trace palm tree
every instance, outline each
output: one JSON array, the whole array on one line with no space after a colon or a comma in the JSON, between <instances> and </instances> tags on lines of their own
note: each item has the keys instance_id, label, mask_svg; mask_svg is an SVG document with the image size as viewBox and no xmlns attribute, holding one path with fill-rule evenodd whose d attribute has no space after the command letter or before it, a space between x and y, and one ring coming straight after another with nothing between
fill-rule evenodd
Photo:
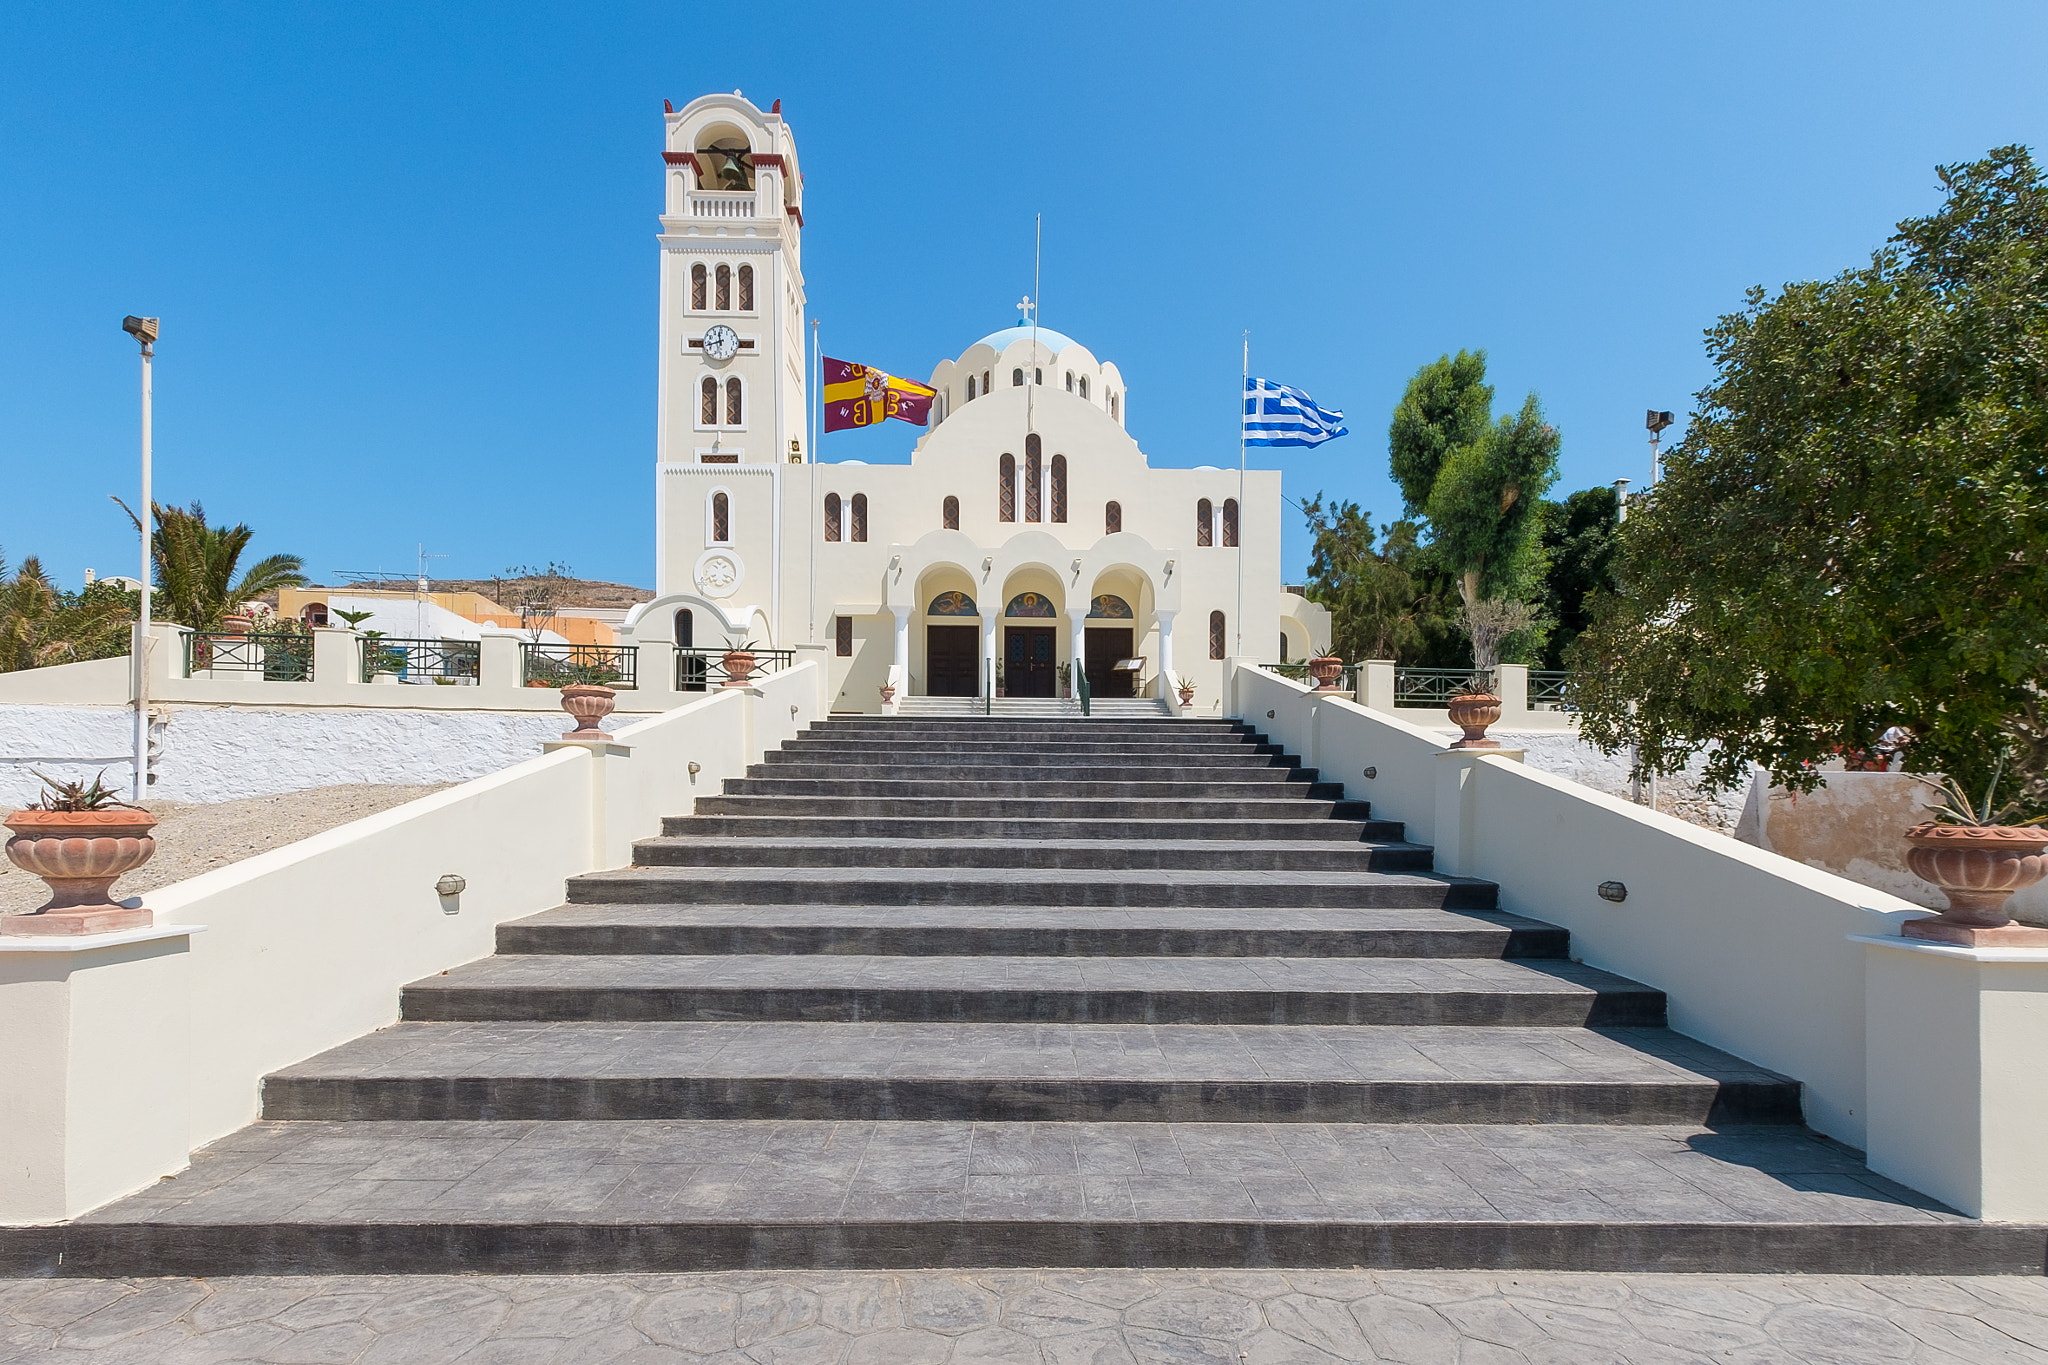
<instances>
[{"instance_id":1,"label":"palm tree","mask_svg":"<svg viewBox=\"0 0 2048 1365\"><path fill-rule=\"evenodd\" d=\"M155 503L156 532L151 545L157 583L154 606L161 617L202 631L217 630L225 616L239 612L243 603L285 588L307 584L301 557L276 553L257 562L236 578L236 568L254 532L245 523L223 528L208 525L202 505L196 501L187 509Z\"/></svg>"},{"instance_id":2,"label":"palm tree","mask_svg":"<svg viewBox=\"0 0 2048 1365\"><path fill-rule=\"evenodd\" d=\"M107 587L73 595L60 591L50 581L36 557L28 557L10 578L4 556L0 556L0 673L127 653L128 628L136 609L128 594Z\"/></svg>"}]
</instances>

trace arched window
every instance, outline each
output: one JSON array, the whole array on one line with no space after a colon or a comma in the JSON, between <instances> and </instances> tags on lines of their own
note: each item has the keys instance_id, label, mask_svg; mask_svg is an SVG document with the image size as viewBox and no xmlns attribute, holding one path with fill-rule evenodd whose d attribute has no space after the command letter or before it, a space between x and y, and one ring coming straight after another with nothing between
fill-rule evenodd
<instances>
[{"instance_id":1,"label":"arched window","mask_svg":"<svg viewBox=\"0 0 2048 1365\"><path fill-rule=\"evenodd\" d=\"M1233 549L1239 545L1239 505L1235 499L1225 499L1222 509L1222 546Z\"/></svg>"},{"instance_id":2,"label":"arched window","mask_svg":"<svg viewBox=\"0 0 2048 1365\"><path fill-rule=\"evenodd\" d=\"M725 264L721 264L716 267L715 278L715 310L720 311L729 311L731 307L731 268Z\"/></svg>"},{"instance_id":3,"label":"arched window","mask_svg":"<svg viewBox=\"0 0 2048 1365\"><path fill-rule=\"evenodd\" d=\"M1050 469L1050 520L1055 523L1067 522L1067 461L1063 454L1056 454L1052 459Z\"/></svg>"},{"instance_id":4,"label":"arched window","mask_svg":"<svg viewBox=\"0 0 2048 1365\"><path fill-rule=\"evenodd\" d=\"M1120 395L1112 391L1109 395L1109 412L1113 420L1120 420Z\"/></svg>"},{"instance_id":5,"label":"arched window","mask_svg":"<svg viewBox=\"0 0 2048 1365\"><path fill-rule=\"evenodd\" d=\"M1279 653L1278 658L1281 663L1289 662L1289 642L1286 633L1282 631L1280 638Z\"/></svg>"},{"instance_id":6,"label":"arched window","mask_svg":"<svg viewBox=\"0 0 2048 1365\"><path fill-rule=\"evenodd\" d=\"M1214 543L1213 510L1212 503L1207 499L1198 500L1196 512L1196 543L1198 547L1211 547Z\"/></svg>"},{"instance_id":7,"label":"arched window","mask_svg":"<svg viewBox=\"0 0 2048 1365\"><path fill-rule=\"evenodd\" d=\"M1079 380L1079 396L1085 400L1089 397L1089 379L1084 375Z\"/></svg>"},{"instance_id":8,"label":"arched window","mask_svg":"<svg viewBox=\"0 0 2048 1365\"><path fill-rule=\"evenodd\" d=\"M1112 535L1122 533L1122 514L1120 503L1116 501L1108 501L1105 506L1105 535Z\"/></svg>"},{"instance_id":9,"label":"arched window","mask_svg":"<svg viewBox=\"0 0 2048 1365\"><path fill-rule=\"evenodd\" d=\"M1003 522L1016 522L1016 466L1013 454L1005 453L999 459L999 494L998 498L999 520Z\"/></svg>"},{"instance_id":10,"label":"arched window","mask_svg":"<svg viewBox=\"0 0 2048 1365\"><path fill-rule=\"evenodd\" d=\"M1075 375L1071 370L1065 373L1065 388L1067 392L1071 393L1075 392Z\"/></svg>"},{"instance_id":11,"label":"arched window","mask_svg":"<svg viewBox=\"0 0 2048 1365\"><path fill-rule=\"evenodd\" d=\"M967 380L966 395L966 399L969 403L974 400L976 396L976 381L974 377L970 375Z\"/></svg>"},{"instance_id":12,"label":"arched window","mask_svg":"<svg viewBox=\"0 0 2048 1365\"><path fill-rule=\"evenodd\" d=\"M984 395L992 392L992 372L988 371L984 371L981 380L981 388Z\"/></svg>"},{"instance_id":13,"label":"arched window","mask_svg":"<svg viewBox=\"0 0 2048 1365\"><path fill-rule=\"evenodd\" d=\"M957 497L950 495L944 498L942 505L942 521L944 529L953 530L959 530L959 501Z\"/></svg>"},{"instance_id":14,"label":"arched window","mask_svg":"<svg viewBox=\"0 0 2048 1365\"><path fill-rule=\"evenodd\" d=\"M854 542L865 542L868 538L868 501L865 494L855 494L851 500L850 534L849 539Z\"/></svg>"},{"instance_id":15,"label":"arched window","mask_svg":"<svg viewBox=\"0 0 2048 1365\"><path fill-rule=\"evenodd\" d=\"M742 264L738 270L738 307L740 311L751 311L755 308L754 268L748 264Z\"/></svg>"},{"instance_id":16,"label":"arched window","mask_svg":"<svg viewBox=\"0 0 2048 1365\"><path fill-rule=\"evenodd\" d=\"M706 375L701 382L700 426L717 426L718 408L718 385L715 378Z\"/></svg>"},{"instance_id":17,"label":"arched window","mask_svg":"<svg viewBox=\"0 0 2048 1365\"><path fill-rule=\"evenodd\" d=\"M711 498L710 515L710 542L718 544L730 543L731 538L730 531L729 500L725 491L714 492Z\"/></svg>"},{"instance_id":18,"label":"arched window","mask_svg":"<svg viewBox=\"0 0 2048 1365\"><path fill-rule=\"evenodd\" d=\"M839 542L842 538L842 504L839 495L835 493L827 493L824 504L824 539L828 542Z\"/></svg>"},{"instance_id":19,"label":"arched window","mask_svg":"<svg viewBox=\"0 0 2048 1365\"><path fill-rule=\"evenodd\" d=\"M736 376L727 379L725 389L725 407L726 425L733 427L743 426L743 387L740 379Z\"/></svg>"},{"instance_id":20,"label":"arched window","mask_svg":"<svg viewBox=\"0 0 2048 1365\"><path fill-rule=\"evenodd\" d=\"M686 608L674 612L674 642L677 646L686 648L693 646L693 612Z\"/></svg>"},{"instance_id":21,"label":"arched window","mask_svg":"<svg viewBox=\"0 0 2048 1365\"><path fill-rule=\"evenodd\" d=\"M701 311L707 308L707 270L705 264L697 263L691 267L691 309Z\"/></svg>"},{"instance_id":22,"label":"arched window","mask_svg":"<svg viewBox=\"0 0 2048 1365\"><path fill-rule=\"evenodd\" d=\"M1225 615L1220 609L1210 612L1209 623L1209 658L1216 660L1225 658L1227 650L1227 639Z\"/></svg>"},{"instance_id":23,"label":"arched window","mask_svg":"<svg viewBox=\"0 0 2048 1365\"><path fill-rule=\"evenodd\" d=\"M1024 504L1025 510L1024 520L1028 522L1042 521L1041 476L1041 441L1036 433L1027 436L1026 446Z\"/></svg>"},{"instance_id":24,"label":"arched window","mask_svg":"<svg viewBox=\"0 0 2048 1365\"><path fill-rule=\"evenodd\" d=\"M1043 385L1043 373L1042 369L1035 369L1033 382L1037 385Z\"/></svg>"},{"instance_id":25,"label":"arched window","mask_svg":"<svg viewBox=\"0 0 2048 1365\"><path fill-rule=\"evenodd\" d=\"M1024 382L1022 369L1020 367L1013 369L1013 387L1022 386Z\"/></svg>"}]
</instances>

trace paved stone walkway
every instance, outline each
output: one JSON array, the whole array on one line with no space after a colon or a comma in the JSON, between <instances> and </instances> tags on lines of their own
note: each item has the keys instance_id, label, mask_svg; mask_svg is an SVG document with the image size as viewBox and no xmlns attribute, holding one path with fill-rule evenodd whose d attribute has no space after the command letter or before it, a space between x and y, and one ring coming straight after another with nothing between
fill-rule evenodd
<instances>
[{"instance_id":1,"label":"paved stone walkway","mask_svg":"<svg viewBox=\"0 0 2048 1365\"><path fill-rule=\"evenodd\" d=\"M283 1365L601 1365L826 1365L1030 1362L1034 1365L1149 1365L1171 1361L1279 1365L1358 1360L1423 1365L1873 1365L1877 1362L2048 1362L2048 1282L2040 1279L1341 1272L934 1271L909 1273L724 1272L720 1274L562 1277L257 1277L214 1280L0 1280L0 1361L178 1364L261 1362Z\"/></svg>"}]
</instances>

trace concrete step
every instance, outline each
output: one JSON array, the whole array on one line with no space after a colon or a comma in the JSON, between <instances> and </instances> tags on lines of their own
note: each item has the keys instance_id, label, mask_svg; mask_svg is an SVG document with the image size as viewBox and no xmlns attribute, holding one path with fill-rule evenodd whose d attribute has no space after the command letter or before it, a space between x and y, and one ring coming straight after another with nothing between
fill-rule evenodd
<instances>
[{"instance_id":1,"label":"concrete step","mask_svg":"<svg viewBox=\"0 0 2048 1365\"><path fill-rule=\"evenodd\" d=\"M552 954L803 954L1106 957L1148 956L1460 958L1564 958L1570 938L1564 929L1503 912L1381 909L1240 910L939 906L890 908L820 904L768 906L568 904L497 927L497 952Z\"/></svg>"},{"instance_id":2,"label":"concrete step","mask_svg":"<svg viewBox=\"0 0 2048 1365\"><path fill-rule=\"evenodd\" d=\"M269 1076L263 1086L265 1119L318 1120L564 1121L661 1119L994 1120L1052 1122L1795 1124L1801 1120L1798 1084L1664 1030L1399 1027L1293 1028L1144 1025L705 1023L630 1024L400 1023Z\"/></svg>"},{"instance_id":3,"label":"concrete step","mask_svg":"<svg viewBox=\"0 0 2048 1365\"><path fill-rule=\"evenodd\" d=\"M1125 718L1072 719L1004 717L928 718L853 716L835 716L825 721L812 723L804 733L887 733L907 736L957 734L999 738L1008 734L1098 738L1108 735L1182 735L1206 733L1253 734L1253 728L1233 720L1192 720Z\"/></svg>"},{"instance_id":4,"label":"concrete step","mask_svg":"<svg viewBox=\"0 0 2048 1365\"><path fill-rule=\"evenodd\" d=\"M1151 782L1243 785L1261 783L1314 783L1316 770L1258 761L1248 764L1147 762L1135 764L1072 763L1056 759L987 761L981 756L963 755L951 764L849 764L814 762L795 754L773 762L750 764L745 775L750 778L829 780L998 783L1034 782L1051 783Z\"/></svg>"},{"instance_id":5,"label":"concrete step","mask_svg":"<svg viewBox=\"0 0 2048 1365\"><path fill-rule=\"evenodd\" d=\"M496 1124L262 1122L199 1152L189 1169L65 1226L0 1228L0 1275L133 1277L366 1273L624 1273L783 1268L1222 1266L2041 1276L2048 1267L2048 1228L1970 1221L1866 1170L1857 1154L1796 1127L1279 1124L1101 1124L647 1120Z\"/></svg>"},{"instance_id":6,"label":"concrete step","mask_svg":"<svg viewBox=\"0 0 2048 1365\"><path fill-rule=\"evenodd\" d=\"M1011 776L1017 769L1045 769L1055 773L1118 772L1125 769L1165 769L1168 773L1255 770L1295 771L1301 766L1294 758L1260 752L1250 746L1169 751L1143 746L1102 750L1022 745L1006 750L984 750L938 744L918 751L903 751L887 745L865 746L854 749L795 742L790 746L766 752L757 768L806 767L855 765L865 776L877 768L922 770L955 769Z\"/></svg>"},{"instance_id":7,"label":"concrete step","mask_svg":"<svg viewBox=\"0 0 2048 1365\"><path fill-rule=\"evenodd\" d=\"M1158 717L1164 719L1177 718L1179 710L1153 698L1121 698L1092 700L1086 717L1077 698L974 698L907 696L898 701L900 717L990 718L1043 717L1066 719L1080 724L1092 718Z\"/></svg>"},{"instance_id":8,"label":"concrete step","mask_svg":"<svg viewBox=\"0 0 2048 1365\"><path fill-rule=\"evenodd\" d=\"M570 903L648 903L758 905L846 904L879 907L938 905L1339 908L1352 907L1491 909L1497 905L1498 886L1487 881L1412 873L1128 870L1111 874L1089 869L891 868L656 868L609 869L568 879Z\"/></svg>"},{"instance_id":9,"label":"concrete step","mask_svg":"<svg viewBox=\"0 0 2048 1365\"><path fill-rule=\"evenodd\" d=\"M1039 840L836 838L707 839L665 836L638 841L634 846L634 865L646 867L710 867L776 869L789 867L1087 869L1114 872L1136 869L1316 871L1429 871L1433 852L1428 846L1404 843L1155 839Z\"/></svg>"},{"instance_id":10,"label":"concrete step","mask_svg":"<svg viewBox=\"0 0 2048 1365\"><path fill-rule=\"evenodd\" d=\"M1380 820L1181 820L1147 819L1116 821L1047 818L845 817L782 815L700 815L664 817L663 835L696 839L789 837L815 839L1005 839L1023 841L1090 839L1157 839L1314 841L1320 843L1403 842L1403 823Z\"/></svg>"},{"instance_id":11,"label":"concrete step","mask_svg":"<svg viewBox=\"0 0 2048 1365\"><path fill-rule=\"evenodd\" d=\"M813 956L534 955L495 956L410 984L402 992L401 1017L410 1020L656 1021L661 1020L800 1020L812 1022L1158 1023L1163 1024L1423 1024L1585 1028L1665 1025L1662 992L1565 960L1311 958L1088 958L817 955Z\"/></svg>"},{"instance_id":12,"label":"concrete step","mask_svg":"<svg viewBox=\"0 0 2048 1365\"><path fill-rule=\"evenodd\" d=\"M918 795L862 796L827 794L726 794L699 796L694 803L696 815L741 815L761 817L898 818L910 819L949 818L984 820L1043 819L1086 820L1114 827L1121 822L1165 819L1253 821L1327 818L1364 820L1370 804L1279 793L1263 788L1257 798L1080 797L1070 793L1008 797L936 796L920 787Z\"/></svg>"},{"instance_id":13,"label":"concrete step","mask_svg":"<svg viewBox=\"0 0 2048 1365\"><path fill-rule=\"evenodd\" d=\"M723 779L726 795L990 797L1143 798L1182 800L1232 798L1255 799L1285 794L1315 799L1336 800L1343 798L1343 784L1287 780L1295 774L1276 771L1272 780L1101 780L950 777L874 778L848 774L842 769L821 769L837 776L753 776Z\"/></svg>"}]
</instances>

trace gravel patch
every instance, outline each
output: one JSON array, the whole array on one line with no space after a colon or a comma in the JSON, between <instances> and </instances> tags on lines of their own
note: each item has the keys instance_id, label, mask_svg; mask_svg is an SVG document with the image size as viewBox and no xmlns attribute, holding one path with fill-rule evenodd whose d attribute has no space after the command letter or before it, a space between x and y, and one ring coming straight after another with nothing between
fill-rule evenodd
<instances>
[{"instance_id":1,"label":"gravel patch","mask_svg":"<svg viewBox=\"0 0 2048 1365\"><path fill-rule=\"evenodd\" d=\"M116 896L136 896L388 809L453 784L414 785L348 784L217 803L148 802L148 809L160 819L155 832L157 851L151 862L115 885ZM0 915L34 910L49 898L43 881L5 861L0 861Z\"/></svg>"}]
</instances>

